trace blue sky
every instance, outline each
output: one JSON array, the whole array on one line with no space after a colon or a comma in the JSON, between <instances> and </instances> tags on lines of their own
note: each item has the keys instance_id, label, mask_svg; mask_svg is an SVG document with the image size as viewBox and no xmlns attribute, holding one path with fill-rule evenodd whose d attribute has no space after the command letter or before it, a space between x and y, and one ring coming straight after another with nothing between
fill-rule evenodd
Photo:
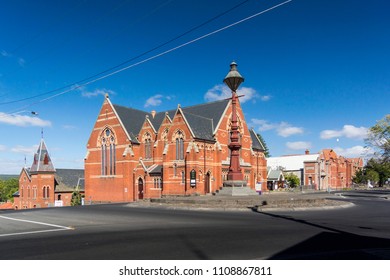
<instances>
[{"instance_id":1,"label":"blue sky","mask_svg":"<svg viewBox=\"0 0 390 280\"><path fill-rule=\"evenodd\" d=\"M194 40L279 4L284 1L264 0L185 1L175 0L137 1L133 0L98 1L0 1L0 127L3 133L0 142L0 174L18 174L24 165L25 157L29 167L41 137L41 130L56 168L82 168L88 139L106 92L113 103L145 110L163 111L181 106L188 106L224 98L229 91L221 84L233 59L237 62L239 71L246 78L239 91L246 96L241 99L247 123L263 136L272 156L304 153L305 149L316 152L329 147L348 157L360 156L364 149L364 139L367 129L389 113L390 97L390 3L386 1L294 0L274 9L199 40ZM89 78L122 63L127 69L94 82ZM183 34L179 39L169 41Z\"/></svg>"}]
</instances>

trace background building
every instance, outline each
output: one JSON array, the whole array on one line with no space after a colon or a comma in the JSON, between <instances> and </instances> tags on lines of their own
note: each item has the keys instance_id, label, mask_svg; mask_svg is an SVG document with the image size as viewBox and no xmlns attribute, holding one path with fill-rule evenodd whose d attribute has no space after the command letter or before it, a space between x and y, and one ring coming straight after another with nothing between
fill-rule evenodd
<instances>
[{"instance_id":1,"label":"background building","mask_svg":"<svg viewBox=\"0 0 390 280\"><path fill-rule=\"evenodd\" d=\"M80 169L55 169L48 152L45 142L42 137L37 152L34 156L34 160L30 168L23 168L19 176L19 190L14 195L14 209L21 209L60 206L71 206L72 193L77 189L82 195L84 192L84 170Z\"/></svg>"},{"instance_id":2,"label":"background building","mask_svg":"<svg viewBox=\"0 0 390 280\"><path fill-rule=\"evenodd\" d=\"M320 152L315 154L310 154L308 150L306 151L304 155L293 155L278 157L273 157L267 158L267 164L270 169L275 170L282 170L285 174L292 173L298 176L301 181L301 185L309 187L318 190L340 189L350 187L352 186L352 179L358 169L363 168L363 158L346 158L342 156L338 156L334 150L330 149L325 149Z\"/></svg>"}]
</instances>

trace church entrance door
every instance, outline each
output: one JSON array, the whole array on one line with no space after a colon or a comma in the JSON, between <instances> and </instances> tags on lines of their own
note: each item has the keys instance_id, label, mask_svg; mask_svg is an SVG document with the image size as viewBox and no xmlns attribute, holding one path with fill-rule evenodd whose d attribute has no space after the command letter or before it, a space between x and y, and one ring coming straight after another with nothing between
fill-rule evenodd
<instances>
[{"instance_id":1,"label":"church entrance door","mask_svg":"<svg viewBox=\"0 0 390 280\"><path fill-rule=\"evenodd\" d=\"M143 181L140 177L139 179L138 182L138 199L142 200L144 197L144 188Z\"/></svg>"},{"instance_id":2,"label":"church entrance door","mask_svg":"<svg viewBox=\"0 0 390 280\"><path fill-rule=\"evenodd\" d=\"M206 173L205 182L205 193L210 193L210 173L208 173L210 172Z\"/></svg>"}]
</instances>

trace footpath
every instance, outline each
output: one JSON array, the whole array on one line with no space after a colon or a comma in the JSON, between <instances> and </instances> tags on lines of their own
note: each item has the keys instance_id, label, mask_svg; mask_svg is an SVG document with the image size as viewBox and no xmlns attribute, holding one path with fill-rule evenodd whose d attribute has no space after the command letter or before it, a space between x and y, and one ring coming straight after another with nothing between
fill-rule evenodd
<instances>
[{"instance_id":1,"label":"footpath","mask_svg":"<svg viewBox=\"0 0 390 280\"><path fill-rule=\"evenodd\" d=\"M301 192L278 191L274 192L267 192L260 195L236 196L220 196L216 195L194 196L181 197L183 196L172 197L168 197L139 201L131 204L128 206L159 207L164 207L172 209L214 210L231 211L244 210L255 211L290 211L331 209L351 207L353 204L339 199L340 197L332 193L322 192Z\"/></svg>"}]
</instances>

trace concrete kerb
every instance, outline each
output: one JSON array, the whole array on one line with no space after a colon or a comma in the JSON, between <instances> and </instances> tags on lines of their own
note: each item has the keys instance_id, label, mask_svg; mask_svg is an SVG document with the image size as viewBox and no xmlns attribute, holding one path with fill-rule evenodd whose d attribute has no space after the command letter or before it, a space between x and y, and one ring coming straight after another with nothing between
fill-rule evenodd
<instances>
[{"instance_id":1,"label":"concrete kerb","mask_svg":"<svg viewBox=\"0 0 390 280\"><path fill-rule=\"evenodd\" d=\"M321 193L313 194L304 194L277 193L258 196L222 197L207 196L187 197L169 197L139 201L128 205L134 207L161 207L171 209L194 210L223 211L255 211L260 212L283 211L297 211L320 210L327 210L351 207L355 204L340 200L334 199L328 194Z\"/></svg>"}]
</instances>

